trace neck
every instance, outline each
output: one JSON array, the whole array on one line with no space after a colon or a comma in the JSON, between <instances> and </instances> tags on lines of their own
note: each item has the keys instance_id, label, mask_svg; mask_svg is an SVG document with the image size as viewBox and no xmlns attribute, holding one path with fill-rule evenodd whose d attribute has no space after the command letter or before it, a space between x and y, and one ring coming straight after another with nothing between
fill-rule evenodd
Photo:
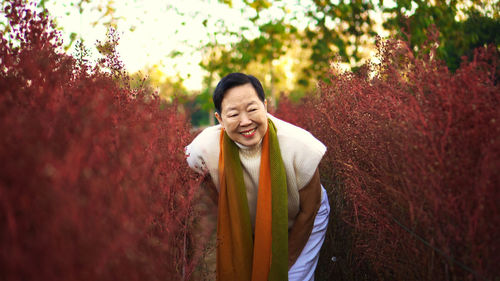
<instances>
[{"instance_id":1,"label":"neck","mask_svg":"<svg viewBox=\"0 0 500 281\"><path fill-rule=\"evenodd\" d=\"M260 152L262 145L262 140L259 140L261 141L257 144L252 146L246 146L236 142L235 143L239 148L241 153L249 155L256 154L254 153Z\"/></svg>"}]
</instances>

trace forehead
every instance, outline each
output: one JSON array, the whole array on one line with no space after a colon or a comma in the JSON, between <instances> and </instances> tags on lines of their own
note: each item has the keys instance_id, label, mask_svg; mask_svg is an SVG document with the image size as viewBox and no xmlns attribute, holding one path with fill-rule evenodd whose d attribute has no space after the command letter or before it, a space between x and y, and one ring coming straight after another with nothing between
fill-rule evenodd
<instances>
[{"instance_id":1,"label":"forehead","mask_svg":"<svg viewBox=\"0 0 500 281\"><path fill-rule=\"evenodd\" d=\"M235 87L234 87L226 91L223 98L221 105L221 110L229 110L240 107L245 106L252 103L257 103L261 102L256 91L250 83Z\"/></svg>"}]
</instances>

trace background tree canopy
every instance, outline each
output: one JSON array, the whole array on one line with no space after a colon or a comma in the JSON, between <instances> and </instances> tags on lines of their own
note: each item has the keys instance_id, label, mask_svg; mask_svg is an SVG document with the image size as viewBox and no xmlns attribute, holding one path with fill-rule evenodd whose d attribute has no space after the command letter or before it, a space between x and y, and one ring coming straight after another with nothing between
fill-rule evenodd
<instances>
[{"instance_id":1,"label":"background tree canopy","mask_svg":"<svg viewBox=\"0 0 500 281\"><path fill-rule=\"evenodd\" d=\"M384 29L392 35L397 35L409 41L415 50L427 40L430 26L434 26L439 32L439 55L447 62L449 69L454 70L459 66L462 56L466 55L470 57L474 48L492 43L499 46L500 40L499 3L492 1L411 1L407 0L385 1L335 1L313 0L308 5L304 5L301 14L290 14L284 1L251 1L242 1L257 14L250 19L260 29L260 36L249 38L242 32L240 41L232 45L225 53L231 57L224 56L224 61L218 71L222 76L239 68L244 68L251 62L256 61L263 64L287 55L287 51L299 41L299 47L309 51L308 58L309 64L301 68L302 76L297 81L299 85L305 85L328 72L331 60L335 55L352 66L358 66L368 55L366 49L373 48L376 36ZM274 13L270 19L264 19L260 15L273 8L282 10L282 13ZM302 30L297 24L300 15L308 24ZM232 1L220 0L228 5L232 5ZM274 69L268 69L270 74Z\"/></svg>"},{"instance_id":2,"label":"background tree canopy","mask_svg":"<svg viewBox=\"0 0 500 281\"><path fill-rule=\"evenodd\" d=\"M195 117L194 124L200 125L214 122L209 116L213 111L210 95L218 79L231 72L246 72L254 74L261 80L270 99L270 104L275 106L281 95L285 95L294 100L314 91L318 80L328 81L332 60L355 71L375 55L375 43L377 36L401 38L409 42L416 52L431 36L437 37L439 44L437 52L439 58L444 60L451 71L456 71L464 57L472 58L474 48L491 44L500 47L500 22L499 18L500 4L496 1L463 0L427 1L395 0L391 1L363 0L339 0L335 1L315 0L306 1L254 0L216 0L219 4L240 9L242 26L238 27L231 26L222 18L213 17L210 12L204 14L203 24L206 34L204 43L192 49L201 56L199 64L206 72L202 90L192 95L186 90L176 90L175 93L189 96L186 100ZM116 15L115 0L75 0L68 4L81 12L85 9L99 10L100 15L93 24L101 24L119 29L120 16ZM176 80L176 89L182 89L182 79L160 79L153 68L149 67L145 72L157 77L147 81L154 87L166 88L160 85L164 82L169 86ZM166 9L174 9L183 19L182 25L190 25L193 15L177 10L175 5L169 5ZM169 55L173 58L187 51L179 49ZM56 0L44 0L39 4L44 7L47 2Z\"/></svg>"}]
</instances>

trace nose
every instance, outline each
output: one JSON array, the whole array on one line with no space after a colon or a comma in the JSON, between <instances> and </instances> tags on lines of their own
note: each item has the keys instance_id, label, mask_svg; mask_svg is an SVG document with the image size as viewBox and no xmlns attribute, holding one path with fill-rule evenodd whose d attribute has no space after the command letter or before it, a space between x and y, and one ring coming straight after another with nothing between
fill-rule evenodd
<instances>
[{"instance_id":1,"label":"nose","mask_svg":"<svg viewBox=\"0 0 500 281\"><path fill-rule=\"evenodd\" d=\"M242 115L241 113L240 126L244 127L250 125L252 124L250 123L252 123L250 119L249 119L247 114L243 113Z\"/></svg>"}]
</instances>

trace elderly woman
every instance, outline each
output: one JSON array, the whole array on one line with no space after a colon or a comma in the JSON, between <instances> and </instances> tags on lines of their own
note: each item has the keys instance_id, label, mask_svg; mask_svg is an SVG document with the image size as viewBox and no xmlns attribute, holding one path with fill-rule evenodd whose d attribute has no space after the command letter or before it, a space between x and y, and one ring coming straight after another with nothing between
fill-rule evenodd
<instances>
[{"instance_id":1,"label":"elderly woman","mask_svg":"<svg viewBox=\"0 0 500 281\"><path fill-rule=\"evenodd\" d=\"M253 76L240 73L232 73L221 79L214 92L213 99L216 110L215 116L220 124L203 130L186 149L188 165L201 173L209 173L219 193L217 228L217 281L252 280L256 281L269 280L314 280L314 271L316 267L320 248L324 240L329 214L329 206L326 193L320 183L318 165L327 148L308 132L284 121L278 119L267 113L267 103L261 83Z\"/></svg>"}]
</instances>

